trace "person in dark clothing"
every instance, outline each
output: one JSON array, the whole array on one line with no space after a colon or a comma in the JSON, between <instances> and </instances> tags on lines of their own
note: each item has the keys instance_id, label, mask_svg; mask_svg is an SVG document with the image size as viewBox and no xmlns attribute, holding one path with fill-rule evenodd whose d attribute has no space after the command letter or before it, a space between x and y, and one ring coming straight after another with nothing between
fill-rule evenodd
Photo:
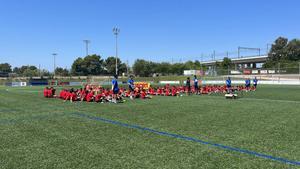
<instances>
[{"instance_id":1,"label":"person in dark clothing","mask_svg":"<svg viewBox=\"0 0 300 169\"><path fill-rule=\"evenodd\" d=\"M190 77L188 77L186 83L186 89L187 95L190 95L191 91L191 86Z\"/></svg>"}]
</instances>

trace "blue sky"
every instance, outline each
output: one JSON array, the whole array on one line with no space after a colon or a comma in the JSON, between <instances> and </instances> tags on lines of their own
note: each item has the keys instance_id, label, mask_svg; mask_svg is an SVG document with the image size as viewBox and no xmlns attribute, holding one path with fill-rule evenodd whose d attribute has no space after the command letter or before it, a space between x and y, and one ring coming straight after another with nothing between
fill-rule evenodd
<instances>
[{"instance_id":1,"label":"blue sky","mask_svg":"<svg viewBox=\"0 0 300 169\"><path fill-rule=\"evenodd\" d=\"M284 36L290 38L300 38L299 10L300 0L275 0L271 1L263 0L150 0L61 0L1 0L0 11L0 62L9 62L14 66L29 65L39 65L43 68L53 71L53 61L51 53L55 52L59 54L57 58L57 66L69 68L75 58L86 55L83 39L91 39L90 53L100 54L104 58L114 55L115 49L112 28L117 25L121 30L119 38L120 56L123 61L129 60L130 65L138 58L156 61L173 61L201 59L201 53L205 54L204 60L209 60L209 55L215 49L219 54L228 51L236 51L238 46L266 48L267 43L271 43L279 36Z\"/></svg>"}]
</instances>

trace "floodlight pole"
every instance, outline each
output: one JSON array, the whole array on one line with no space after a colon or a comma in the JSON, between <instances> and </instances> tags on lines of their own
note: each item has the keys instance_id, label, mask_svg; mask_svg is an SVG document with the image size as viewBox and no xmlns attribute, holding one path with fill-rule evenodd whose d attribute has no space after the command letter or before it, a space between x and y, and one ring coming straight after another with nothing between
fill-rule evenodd
<instances>
[{"instance_id":1,"label":"floodlight pole","mask_svg":"<svg viewBox=\"0 0 300 169\"><path fill-rule=\"evenodd\" d=\"M299 82L300 80L300 61L299 63Z\"/></svg>"},{"instance_id":2,"label":"floodlight pole","mask_svg":"<svg viewBox=\"0 0 300 169\"><path fill-rule=\"evenodd\" d=\"M116 64L115 67L116 65L116 69L115 72L116 70L116 75L118 75L118 59L117 61L118 57L118 35L120 31L120 29L116 27L114 27L113 30L114 36L115 34L116 42L115 41L116 45L115 43L116 51L116 57L115 55L116 60Z\"/></svg>"},{"instance_id":3,"label":"floodlight pole","mask_svg":"<svg viewBox=\"0 0 300 169\"><path fill-rule=\"evenodd\" d=\"M53 61L54 65L52 66L54 66L54 70L53 74L55 78L56 63L56 56L59 54L56 53L51 54L53 55L53 59L54 63Z\"/></svg>"},{"instance_id":4,"label":"floodlight pole","mask_svg":"<svg viewBox=\"0 0 300 169\"><path fill-rule=\"evenodd\" d=\"M281 72L280 68L281 70L280 63L278 63L278 71L279 77L278 75L278 80L280 83L280 70Z\"/></svg>"},{"instance_id":5,"label":"floodlight pole","mask_svg":"<svg viewBox=\"0 0 300 169\"><path fill-rule=\"evenodd\" d=\"M83 40L84 44L85 42L86 48L86 56L90 55L89 54L89 44L92 42L89 40Z\"/></svg>"}]
</instances>

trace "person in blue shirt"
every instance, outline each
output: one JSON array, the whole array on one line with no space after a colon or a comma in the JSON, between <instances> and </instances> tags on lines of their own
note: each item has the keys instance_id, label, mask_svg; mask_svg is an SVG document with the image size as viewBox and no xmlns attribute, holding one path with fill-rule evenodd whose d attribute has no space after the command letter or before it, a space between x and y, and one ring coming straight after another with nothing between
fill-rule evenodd
<instances>
[{"instance_id":1,"label":"person in blue shirt","mask_svg":"<svg viewBox=\"0 0 300 169\"><path fill-rule=\"evenodd\" d=\"M128 81L128 86L130 93L130 99L133 99L134 89L135 88L134 83L133 76L130 76L130 77Z\"/></svg>"},{"instance_id":2,"label":"person in blue shirt","mask_svg":"<svg viewBox=\"0 0 300 169\"><path fill-rule=\"evenodd\" d=\"M194 85L195 93L198 94L199 94L199 89L197 76L195 74L194 76Z\"/></svg>"},{"instance_id":3,"label":"person in blue shirt","mask_svg":"<svg viewBox=\"0 0 300 169\"><path fill-rule=\"evenodd\" d=\"M117 103L118 93L119 95L119 91L118 80L117 82L118 77L119 76L115 75L113 80L112 81L112 92L113 90L112 101L113 103Z\"/></svg>"},{"instance_id":4,"label":"person in blue shirt","mask_svg":"<svg viewBox=\"0 0 300 169\"><path fill-rule=\"evenodd\" d=\"M245 84L246 90L249 90L251 86L251 82L249 78L245 80Z\"/></svg>"},{"instance_id":5,"label":"person in blue shirt","mask_svg":"<svg viewBox=\"0 0 300 169\"><path fill-rule=\"evenodd\" d=\"M229 76L228 79L226 81L226 85L228 93L232 92L231 91L231 78Z\"/></svg>"},{"instance_id":6,"label":"person in blue shirt","mask_svg":"<svg viewBox=\"0 0 300 169\"><path fill-rule=\"evenodd\" d=\"M253 85L256 90L258 82L258 81L256 77L253 79Z\"/></svg>"}]
</instances>

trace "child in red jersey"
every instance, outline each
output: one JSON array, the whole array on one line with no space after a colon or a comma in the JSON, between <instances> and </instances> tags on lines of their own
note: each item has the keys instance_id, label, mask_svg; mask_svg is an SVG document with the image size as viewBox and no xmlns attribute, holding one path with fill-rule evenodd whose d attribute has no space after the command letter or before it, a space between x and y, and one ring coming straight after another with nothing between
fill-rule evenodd
<instances>
[{"instance_id":1,"label":"child in red jersey","mask_svg":"<svg viewBox=\"0 0 300 169\"><path fill-rule=\"evenodd\" d=\"M88 102L92 102L94 99L94 93L95 92L91 91L87 93L89 94L86 95L86 101Z\"/></svg>"},{"instance_id":2,"label":"child in red jersey","mask_svg":"<svg viewBox=\"0 0 300 169\"><path fill-rule=\"evenodd\" d=\"M47 96L48 98L52 98L53 97L53 93L51 88L48 88L47 92Z\"/></svg>"},{"instance_id":3,"label":"child in red jersey","mask_svg":"<svg viewBox=\"0 0 300 169\"><path fill-rule=\"evenodd\" d=\"M75 92L74 90L70 92L70 102L77 101L77 99L76 90Z\"/></svg>"},{"instance_id":4,"label":"child in red jersey","mask_svg":"<svg viewBox=\"0 0 300 169\"><path fill-rule=\"evenodd\" d=\"M47 99L48 95L48 90L49 90L47 86L46 89L45 87L43 93L44 97L46 97Z\"/></svg>"}]
</instances>

